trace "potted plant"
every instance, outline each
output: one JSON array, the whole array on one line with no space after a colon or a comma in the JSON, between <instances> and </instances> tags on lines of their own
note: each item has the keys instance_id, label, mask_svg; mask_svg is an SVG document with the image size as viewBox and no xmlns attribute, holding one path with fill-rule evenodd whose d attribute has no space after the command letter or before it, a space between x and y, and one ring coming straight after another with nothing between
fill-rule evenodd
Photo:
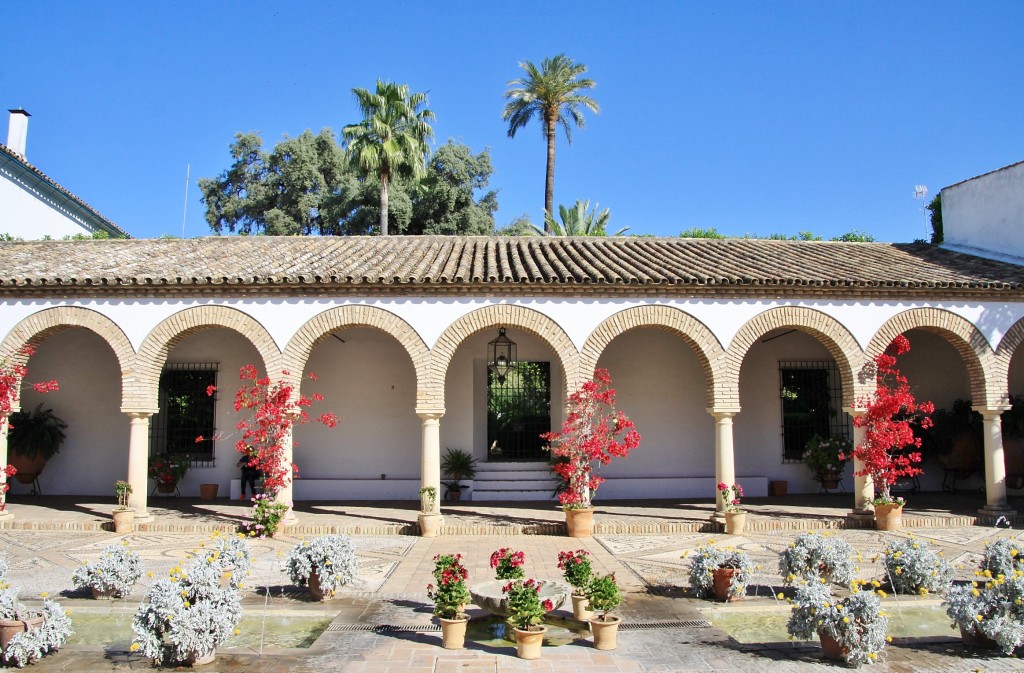
<instances>
[{"instance_id":1,"label":"potted plant","mask_svg":"<svg viewBox=\"0 0 1024 673\"><path fill-rule=\"evenodd\" d=\"M421 537L436 537L442 523L442 517L437 506L437 499L438 493L436 488L432 486L421 487L419 491L421 508L418 517L418 521Z\"/></svg>"},{"instance_id":2,"label":"potted plant","mask_svg":"<svg viewBox=\"0 0 1024 673\"><path fill-rule=\"evenodd\" d=\"M931 426L930 414L935 410L931 402L917 402L911 390L907 379L896 366L896 358L910 350L910 343L904 335L896 337L886 350L874 358L876 382L876 391L865 399L859 400L858 405L866 409L866 413L853 418L855 426L865 428L865 442L854 449L853 456L862 462L863 469L853 474L857 476L871 476L875 490L874 498L876 526L879 530L898 530L902 523L901 516L905 501L892 495L889 488L902 477L914 477L924 471L915 466L921 462L920 446L922 440L913 433L915 425L925 430Z\"/></svg>"},{"instance_id":3,"label":"potted plant","mask_svg":"<svg viewBox=\"0 0 1024 673\"><path fill-rule=\"evenodd\" d=\"M447 448L445 456L442 458L441 469L450 480L442 483L446 488L446 498L456 501L460 500L463 491L465 487L460 481L464 479L469 480L476 476L476 469L477 459L468 452L458 449Z\"/></svg>"},{"instance_id":4,"label":"potted plant","mask_svg":"<svg viewBox=\"0 0 1024 673\"><path fill-rule=\"evenodd\" d=\"M523 568L525 561L525 553L522 551L514 551L509 548L502 548L492 553L489 563L491 568L495 570L495 579L520 579L525 577L525 572Z\"/></svg>"},{"instance_id":5,"label":"potted plant","mask_svg":"<svg viewBox=\"0 0 1024 673\"><path fill-rule=\"evenodd\" d=\"M743 491L741 486L735 483L730 486L723 483L717 484L717 489L721 495L725 510L724 512L725 520L725 530L726 534L742 534L744 530L746 513L740 507Z\"/></svg>"},{"instance_id":6,"label":"potted plant","mask_svg":"<svg viewBox=\"0 0 1024 673\"><path fill-rule=\"evenodd\" d=\"M156 581L151 587L146 600L136 611L132 625L135 636L130 651L141 653L158 664L189 665L195 666L213 662L216 655L216 647L230 636L238 632L236 628L242 614L241 599L236 588L221 586L221 571L200 554L185 565L172 568L168 577Z\"/></svg>"},{"instance_id":7,"label":"potted plant","mask_svg":"<svg viewBox=\"0 0 1024 673\"><path fill-rule=\"evenodd\" d=\"M615 408L615 390L611 388L611 379L606 369L596 369L592 380L588 381L567 400L567 415L560 432L546 433L541 437L551 443L550 450L555 460L552 468L568 486L557 496L566 513L566 532L571 537L590 537L593 530L593 513L592 498L603 479L594 473L593 464L606 465L615 457L626 457L630 451L638 446L641 438L632 421Z\"/></svg>"},{"instance_id":8,"label":"potted plant","mask_svg":"<svg viewBox=\"0 0 1024 673\"><path fill-rule=\"evenodd\" d=\"M855 571L852 546L840 537L827 532L822 533L808 532L800 535L780 553L778 569L786 585L808 582L815 582L822 579L837 585L848 586L855 578Z\"/></svg>"},{"instance_id":9,"label":"potted plant","mask_svg":"<svg viewBox=\"0 0 1024 673\"><path fill-rule=\"evenodd\" d=\"M806 444L803 456L803 460L811 472L814 480L820 482L823 489L830 490L838 488L844 469L852 454L852 442L848 439L841 437L823 438L815 434Z\"/></svg>"},{"instance_id":10,"label":"potted plant","mask_svg":"<svg viewBox=\"0 0 1024 673\"><path fill-rule=\"evenodd\" d=\"M73 632L70 617L59 604L48 599L44 600L42 610L35 610L27 607L18 601L17 590L6 583L5 578L0 574L0 583L3 587L0 591L0 653L5 663L20 668L41 658L47 654L58 650ZM3 569L5 574L6 562Z\"/></svg>"},{"instance_id":11,"label":"potted plant","mask_svg":"<svg viewBox=\"0 0 1024 673\"><path fill-rule=\"evenodd\" d=\"M857 580L852 586L850 595L839 599L832 595L828 585L820 582L808 582L798 587L792 602L792 610L787 626L788 633L795 638L810 639L817 633L821 641L825 658L841 660L853 665L876 662L889 639L887 635L888 621L882 610L879 596L873 591L862 588L863 584Z\"/></svg>"},{"instance_id":12,"label":"potted plant","mask_svg":"<svg viewBox=\"0 0 1024 673\"><path fill-rule=\"evenodd\" d=\"M719 601L736 601L743 597L753 571L756 567L744 551L731 547L720 548L711 539L707 545L699 546L690 558L689 571L689 580L693 594L700 599L713 596ZM682 558L686 558L690 553L683 553Z\"/></svg>"},{"instance_id":13,"label":"potted plant","mask_svg":"<svg viewBox=\"0 0 1024 673\"><path fill-rule=\"evenodd\" d=\"M1015 543L1005 539L1001 539L993 543L987 544L978 570L974 573L976 578L973 582L954 585L949 589L943 602L947 609L947 614L959 628L965 644L974 647L997 647L1007 654L1012 654L1014 650L1024 644L1024 550Z\"/></svg>"},{"instance_id":14,"label":"potted plant","mask_svg":"<svg viewBox=\"0 0 1024 673\"><path fill-rule=\"evenodd\" d=\"M507 624L514 630L517 646L517 654L519 658L530 660L540 658L543 639L547 629L542 623L547 612L554 608L550 600L540 601L538 583L532 579L515 579L503 588L503 593L507 596L508 610Z\"/></svg>"},{"instance_id":15,"label":"potted plant","mask_svg":"<svg viewBox=\"0 0 1024 673\"><path fill-rule=\"evenodd\" d=\"M327 535L304 541L292 548L287 557L285 570L294 586L307 586L313 599L322 601L333 598L340 587L349 584L355 579L358 566L353 545L349 537L345 535Z\"/></svg>"},{"instance_id":16,"label":"potted plant","mask_svg":"<svg viewBox=\"0 0 1024 673\"><path fill-rule=\"evenodd\" d=\"M620 622L620 618L610 613L621 604L621 595L613 572L607 575L592 577L587 590L587 595L592 609L600 613L589 620L594 639L595 648L599 650L614 650L617 646L617 629Z\"/></svg>"},{"instance_id":17,"label":"potted plant","mask_svg":"<svg viewBox=\"0 0 1024 673\"><path fill-rule=\"evenodd\" d=\"M184 478L191 466L191 458L186 454L165 454L150 456L148 471L149 476L156 484L157 493L170 494L177 492L177 484Z\"/></svg>"},{"instance_id":18,"label":"potted plant","mask_svg":"<svg viewBox=\"0 0 1024 673\"><path fill-rule=\"evenodd\" d=\"M131 533L135 514L135 510L129 506L129 497L132 493L132 488L129 482L121 480L115 481L115 493L117 497L117 504L112 513L114 532L119 533Z\"/></svg>"},{"instance_id":19,"label":"potted plant","mask_svg":"<svg viewBox=\"0 0 1024 673\"><path fill-rule=\"evenodd\" d=\"M75 571L72 577L72 582L77 589L90 589L93 598L123 598L131 593L132 589L142 575L142 566L139 554L130 549L126 543L112 544L104 548L98 560L94 563L83 562Z\"/></svg>"},{"instance_id":20,"label":"potted plant","mask_svg":"<svg viewBox=\"0 0 1024 673\"><path fill-rule=\"evenodd\" d=\"M463 649L469 617L464 611L470 597L466 582L469 576L467 570L462 563L462 554L434 556L435 567L433 573L436 584L429 584L427 588L428 597L434 601L434 614L438 619L442 629L442 644L445 649Z\"/></svg>"},{"instance_id":21,"label":"potted plant","mask_svg":"<svg viewBox=\"0 0 1024 673\"><path fill-rule=\"evenodd\" d=\"M894 592L902 594L916 594L924 596L931 592L947 592L954 576L954 570L950 563L941 557L941 553L936 553L926 541L911 537L895 540L889 543L883 552L886 575Z\"/></svg>"},{"instance_id":22,"label":"potted plant","mask_svg":"<svg viewBox=\"0 0 1024 673\"><path fill-rule=\"evenodd\" d=\"M253 538L263 539L274 536L291 507L290 503L278 502L274 496L267 493L260 493L252 497L252 509L250 515L250 520L241 524L240 531L243 535Z\"/></svg>"},{"instance_id":23,"label":"potted plant","mask_svg":"<svg viewBox=\"0 0 1024 673\"><path fill-rule=\"evenodd\" d=\"M228 535L222 534L218 531L213 531L208 546L206 541L199 544L207 561L221 572L221 584L235 588L239 588L244 577L249 573L252 566L252 557L249 545L244 534Z\"/></svg>"},{"instance_id":24,"label":"potted plant","mask_svg":"<svg viewBox=\"0 0 1024 673\"><path fill-rule=\"evenodd\" d=\"M20 483L31 484L36 480L43 470L47 461L59 451L66 437L67 424L49 408L44 409L41 403L30 411L21 411L11 414L8 421L9 426L8 441L10 463L17 470L16 477Z\"/></svg>"},{"instance_id":25,"label":"potted plant","mask_svg":"<svg viewBox=\"0 0 1024 673\"><path fill-rule=\"evenodd\" d=\"M580 549L574 551L560 551L558 555L558 568L562 570L564 579L572 588L571 598L574 618L581 621L588 621L593 616L587 595L592 575L590 555L586 550Z\"/></svg>"}]
</instances>

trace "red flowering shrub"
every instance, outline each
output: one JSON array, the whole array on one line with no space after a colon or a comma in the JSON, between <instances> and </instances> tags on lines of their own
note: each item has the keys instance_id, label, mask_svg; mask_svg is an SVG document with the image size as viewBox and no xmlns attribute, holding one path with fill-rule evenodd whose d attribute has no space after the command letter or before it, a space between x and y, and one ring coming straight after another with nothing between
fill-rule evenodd
<instances>
[{"instance_id":1,"label":"red flowering shrub","mask_svg":"<svg viewBox=\"0 0 1024 673\"><path fill-rule=\"evenodd\" d=\"M434 614L445 619L459 619L465 605L469 603L471 599L466 583L469 577L468 571L462 563L462 554L447 554L434 556L435 565L433 576L438 585L428 584L427 590L428 597L435 602Z\"/></svg>"},{"instance_id":2,"label":"red flowering shrub","mask_svg":"<svg viewBox=\"0 0 1024 673\"><path fill-rule=\"evenodd\" d=\"M517 579L504 586L502 590L508 597L508 614L507 623L517 629L530 631L542 624L546 613L554 609L551 599L539 600L540 583L533 579Z\"/></svg>"},{"instance_id":3,"label":"red flowering shrub","mask_svg":"<svg viewBox=\"0 0 1024 673\"><path fill-rule=\"evenodd\" d=\"M917 421L922 429L932 426L930 415L935 411L932 402L917 402L906 378L896 366L897 357L911 350L909 341L904 335L895 338L885 352L875 357L877 389L873 394L859 401L859 405L866 409L866 414L854 418L854 426L866 428L865 441L854 449L853 456L863 462L863 469L855 472L855 476L871 476L876 494L874 504L903 504L902 498L893 498L889 489L900 477L912 477L924 472L917 466L922 460L920 451L904 449L920 449L921 439L914 436L913 423Z\"/></svg>"},{"instance_id":4,"label":"red flowering shrub","mask_svg":"<svg viewBox=\"0 0 1024 673\"><path fill-rule=\"evenodd\" d=\"M30 345L26 345L17 351L14 358L0 360L0 424L4 423L13 411L15 403L19 400L21 387L27 374L27 361L35 352L35 348ZM9 490L8 478L14 476L17 471L12 465L7 465L0 470L0 513L6 510L6 494ZM36 392L43 393L60 390L56 380L29 384Z\"/></svg>"},{"instance_id":5,"label":"red flowering shrub","mask_svg":"<svg viewBox=\"0 0 1024 673\"><path fill-rule=\"evenodd\" d=\"M575 509L590 508L593 494L604 480L593 473L593 464L607 465L615 457L624 457L639 444L641 438L632 421L615 408L615 390L610 387L611 379L606 369L596 369L593 380L587 382L568 398L568 413L560 432L545 433L542 438L551 442L550 449L554 456L564 459L551 467L567 483L567 488L559 494L559 500L566 508Z\"/></svg>"},{"instance_id":6,"label":"red flowering shrub","mask_svg":"<svg viewBox=\"0 0 1024 673\"><path fill-rule=\"evenodd\" d=\"M518 579L525 577L525 572L523 568L525 561L525 553L522 551L514 551L508 548L503 548L493 552L490 558L490 567L496 570L496 579Z\"/></svg>"},{"instance_id":7,"label":"red flowering shrub","mask_svg":"<svg viewBox=\"0 0 1024 673\"><path fill-rule=\"evenodd\" d=\"M563 571L563 577L573 588L573 594L579 596L586 595L592 576L592 569L589 552L581 549L574 551L559 551L557 567Z\"/></svg>"}]
</instances>

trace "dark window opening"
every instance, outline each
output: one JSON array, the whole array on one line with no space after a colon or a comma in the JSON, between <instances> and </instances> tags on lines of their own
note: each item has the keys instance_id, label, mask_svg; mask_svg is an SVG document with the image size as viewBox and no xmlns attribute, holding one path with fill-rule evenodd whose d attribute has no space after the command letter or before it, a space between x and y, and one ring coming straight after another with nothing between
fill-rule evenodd
<instances>
[{"instance_id":1,"label":"dark window opening","mask_svg":"<svg viewBox=\"0 0 1024 673\"><path fill-rule=\"evenodd\" d=\"M216 386L217 364L205 363L190 363L186 364L168 364L162 373L159 385L159 412L152 417L150 437L150 455L188 454L194 466L214 466L215 409L216 393L212 396L207 394L208 386ZM199 436L205 439L201 442L195 442Z\"/></svg>"},{"instance_id":2,"label":"dark window opening","mask_svg":"<svg viewBox=\"0 0 1024 673\"><path fill-rule=\"evenodd\" d=\"M841 409L842 392L840 375L835 362L779 362L780 374L780 393L782 408L783 462L801 461L806 444L815 434L823 438L851 438L850 423L847 415Z\"/></svg>"},{"instance_id":3,"label":"dark window opening","mask_svg":"<svg viewBox=\"0 0 1024 673\"><path fill-rule=\"evenodd\" d=\"M488 417L487 436L489 461L539 461L548 459L548 452L544 450L545 443L539 436L550 431L550 362L520 362L506 377L504 383L499 383L496 375L488 370Z\"/></svg>"}]
</instances>

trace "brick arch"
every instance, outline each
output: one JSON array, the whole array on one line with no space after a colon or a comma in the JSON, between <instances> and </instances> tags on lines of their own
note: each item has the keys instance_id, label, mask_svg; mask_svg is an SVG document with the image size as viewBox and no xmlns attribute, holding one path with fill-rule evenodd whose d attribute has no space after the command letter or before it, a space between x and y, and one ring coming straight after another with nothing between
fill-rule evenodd
<instances>
[{"instance_id":1,"label":"brick arch","mask_svg":"<svg viewBox=\"0 0 1024 673\"><path fill-rule=\"evenodd\" d=\"M72 306L61 306L41 310L28 316L16 324L0 344L0 359L7 357L18 358L17 352L24 344L37 345L48 337L65 329L76 327L85 328L99 335L112 349L120 367L122 383L122 406L130 396L130 392L136 381L136 355L130 341L118 325L106 316L94 310Z\"/></svg>"},{"instance_id":2,"label":"brick arch","mask_svg":"<svg viewBox=\"0 0 1024 673\"><path fill-rule=\"evenodd\" d=\"M1006 389L1006 395L1005 404L1009 404L1009 377L1012 360L1024 341L1024 317L1013 324L1000 341L995 353L993 377L998 377Z\"/></svg>"},{"instance_id":3,"label":"brick arch","mask_svg":"<svg viewBox=\"0 0 1024 673\"><path fill-rule=\"evenodd\" d=\"M804 307L787 306L767 310L757 315L742 326L733 338L727 350L725 374L728 381L728 402L735 398L735 406L739 407L739 376L742 363L753 344L764 335L776 329L789 327L797 329L814 337L826 347L838 366L842 381L843 407L851 407L860 393L854 373L860 370L864 361L863 353L852 334L841 322L821 311ZM716 399L716 403L726 407L731 406Z\"/></svg>"},{"instance_id":4,"label":"brick arch","mask_svg":"<svg viewBox=\"0 0 1024 673\"><path fill-rule=\"evenodd\" d=\"M426 397L424 387L428 377L429 350L423 340L413 327L396 315L379 307L359 305L349 305L329 309L308 320L293 336L285 348L283 356L283 366L290 373L297 383L316 344L329 336L332 330L347 327L369 327L378 329L395 338L404 348L409 355L416 374L418 403Z\"/></svg>"},{"instance_id":5,"label":"brick arch","mask_svg":"<svg viewBox=\"0 0 1024 673\"><path fill-rule=\"evenodd\" d=\"M426 406L444 408L444 392L447 370L458 346L467 338L484 330L501 327L514 327L539 337L554 351L563 369L567 395L580 385L579 353L563 328L548 316L536 310L516 305L498 304L477 309L457 319L441 334L431 351L428 383L426 387Z\"/></svg>"},{"instance_id":6,"label":"brick arch","mask_svg":"<svg viewBox=\"0 0 1024 673\"><path fill-rule=\"evenodd\" d=\"M612 340L629 330L646 327L650 327L667 331L681 338L694 352L700 361L706 377L707 405L713 408L720 382L719 378L725 352L715 335L701 322L688 313L670 306L646 305L625 309L604 320L590 335L584 345L580 357L580 372L593 372L602 353Z\"/></svg>"},{"instance_id":7,"label":"brick arch","mask_svg":"<svg viewBox=\"0 0 1024 673\"><path fill-rule=\"evenodd\" d=\"M267 329L251 316L237 309L221 306L208 305L188 308L178 312L163 320L147 335L139 349L137 357L140 385L136 402L145 408L156 409L160 375L169 353L176 345L189 336L204 329L215 328L226 328L236 331L250 341L260 354L265 371L272 372L280 367L281 353Z\"/></svg>"},{"instance_id":8,"label":"brick arch","mask_svg":"<svg viewBox=\"0 0 1024 673\"><path fill-rule=\"evenodd\" d=\"M890 318L876 332L868 346L866 355L870 359L883 352L896 336L913 329L926 330L943 336L959 353L967 369L970 382L971 398L975 407L986 407L990 404L998 405L1006 402L1007 392L1005 379L1000 380L996 357L983 334L969 320L947 310L936 308L918 308L904 311Z\"/></svg>"}]
</instances>

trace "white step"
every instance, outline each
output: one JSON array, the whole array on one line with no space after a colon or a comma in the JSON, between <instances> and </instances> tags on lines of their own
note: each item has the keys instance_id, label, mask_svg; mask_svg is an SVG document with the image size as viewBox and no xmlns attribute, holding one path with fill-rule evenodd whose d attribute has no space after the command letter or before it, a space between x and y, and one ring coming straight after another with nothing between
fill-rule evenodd
<instances>
[{"instance_id":1,"label":"white step","mask_svg":"<svg viewBox=\"0 0 1024 673\"><path fill-rule=\"evenodd\" d=\"M507 490L475 491L472 497L473 501L546 501L555 499L552 495L553 488L542 490Z\"/></svg>"}]
</instances>

